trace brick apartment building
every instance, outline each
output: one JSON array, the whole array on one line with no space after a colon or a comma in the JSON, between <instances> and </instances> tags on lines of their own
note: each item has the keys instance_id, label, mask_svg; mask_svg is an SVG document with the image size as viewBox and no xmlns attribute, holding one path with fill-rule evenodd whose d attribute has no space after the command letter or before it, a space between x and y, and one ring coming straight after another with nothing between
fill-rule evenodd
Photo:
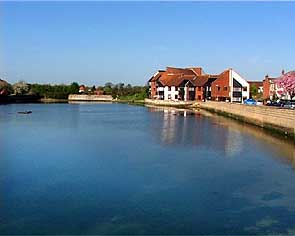
<instances>
[{"instance_id":1,"label":"brick apartment building","mask_svg":"<svg viewBox=\"0 0 295 236\"><path fill-rule=\"evenodd\" d=\"M149 79L149 95L151 99L171 100L175 101L204 100L229 101L234 102L241 102L249 97L249 83L236 72L232 69L225 70L225 71L218 75L213 75L205 73L201 67L183 68L179 68L167 67L166 70L159 70Z\"/></svg>"}]
</instances>

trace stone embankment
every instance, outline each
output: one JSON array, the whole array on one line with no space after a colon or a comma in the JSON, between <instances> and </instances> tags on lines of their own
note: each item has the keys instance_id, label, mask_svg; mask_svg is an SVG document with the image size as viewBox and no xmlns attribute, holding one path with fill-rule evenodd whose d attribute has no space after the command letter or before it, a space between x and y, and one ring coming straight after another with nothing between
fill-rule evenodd
<instances>
[{"instance_id":1,"label":"stone embankment","mask_svg":"<svg viewBox=\"0 0 295 236\"><path fill-rule=\"evenodd\" d=\"M111 102L113 99L111 95L85 95L75 94L71 94L68 96L68 100L71 101L100 101Z\"/></svg>"},{"instance_id":2,"label":"stone embankment","mask_svg":"<svg viewBox=\"0 0 295 236\"><path fill-rule=\"evenodd\" d=\"M195 103L194 106L203 109L230 117L252 124L265 128L269 130L276 131L291 138L295 139L295 110L274 107L262 106L257 106L231 103L221 102L216 102L209 101L205 102Z\"/></svg>"}]
</instances>

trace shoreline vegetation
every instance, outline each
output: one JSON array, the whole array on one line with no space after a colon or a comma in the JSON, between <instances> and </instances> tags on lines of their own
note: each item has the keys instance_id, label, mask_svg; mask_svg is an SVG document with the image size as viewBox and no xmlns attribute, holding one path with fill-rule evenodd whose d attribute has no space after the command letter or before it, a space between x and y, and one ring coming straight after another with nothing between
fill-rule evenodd
<instances>
[{"instance_id":1,"label":"shoreline vegetation","mask_svg":"<svg viewBox=\"0 0 295 236\"><path fill-rule=\"evenodd\" d=\"M23 81L18 82L12 85L5 81L0 79L0 103L28 102L28 98L32 102L65 102L68 100L68 96L72 94L89 95L108 95L117 100L117 101L128 102L143 100L148 97L148 93L149 89L148 86L133 86L130 84L125 85L124 83L115 84L108 82L103 86L86 86L82 84L80 86L76 81L68 85L62 84L55 85L47 84L38 84L34 83L30 84Z\"/></svg>"}]
</instances>

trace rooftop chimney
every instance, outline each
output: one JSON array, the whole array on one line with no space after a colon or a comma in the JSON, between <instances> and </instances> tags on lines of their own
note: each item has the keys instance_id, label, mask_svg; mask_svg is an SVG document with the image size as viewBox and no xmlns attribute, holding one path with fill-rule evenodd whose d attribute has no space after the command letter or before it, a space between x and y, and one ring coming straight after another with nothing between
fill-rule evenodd
<instances>
[{"instance_id":1,"label":"rooftop chimney","mask_svg":"<svg viewBox=\"0 0 295 236\"><path fill-rule=\"evenodd\" d=\"M284 68L281 72L282 75L286 74L285 73Z\"/></svg>"}]
</instances>

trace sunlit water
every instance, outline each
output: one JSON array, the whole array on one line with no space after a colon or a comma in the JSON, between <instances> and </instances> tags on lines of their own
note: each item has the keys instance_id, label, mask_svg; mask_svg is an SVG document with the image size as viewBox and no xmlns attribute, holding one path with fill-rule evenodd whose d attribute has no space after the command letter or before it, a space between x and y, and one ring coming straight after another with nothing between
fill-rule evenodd
<instances>
[{"instance_id":1,"label":"sunlit water","mask_svg":"<svg viewBox=\"0 0 295 236\"><path fill-rule=\"evenodd\" d=\"M192 115L170 109L161 109L115 104L16 104L0 106L0 234L279 234L295 234L295 151L293 143L270 136L258 128L243 125L231 120L202 112ZM33 114L21 115L17 111L32 110Z\"/></svg>"}]
</instances>

